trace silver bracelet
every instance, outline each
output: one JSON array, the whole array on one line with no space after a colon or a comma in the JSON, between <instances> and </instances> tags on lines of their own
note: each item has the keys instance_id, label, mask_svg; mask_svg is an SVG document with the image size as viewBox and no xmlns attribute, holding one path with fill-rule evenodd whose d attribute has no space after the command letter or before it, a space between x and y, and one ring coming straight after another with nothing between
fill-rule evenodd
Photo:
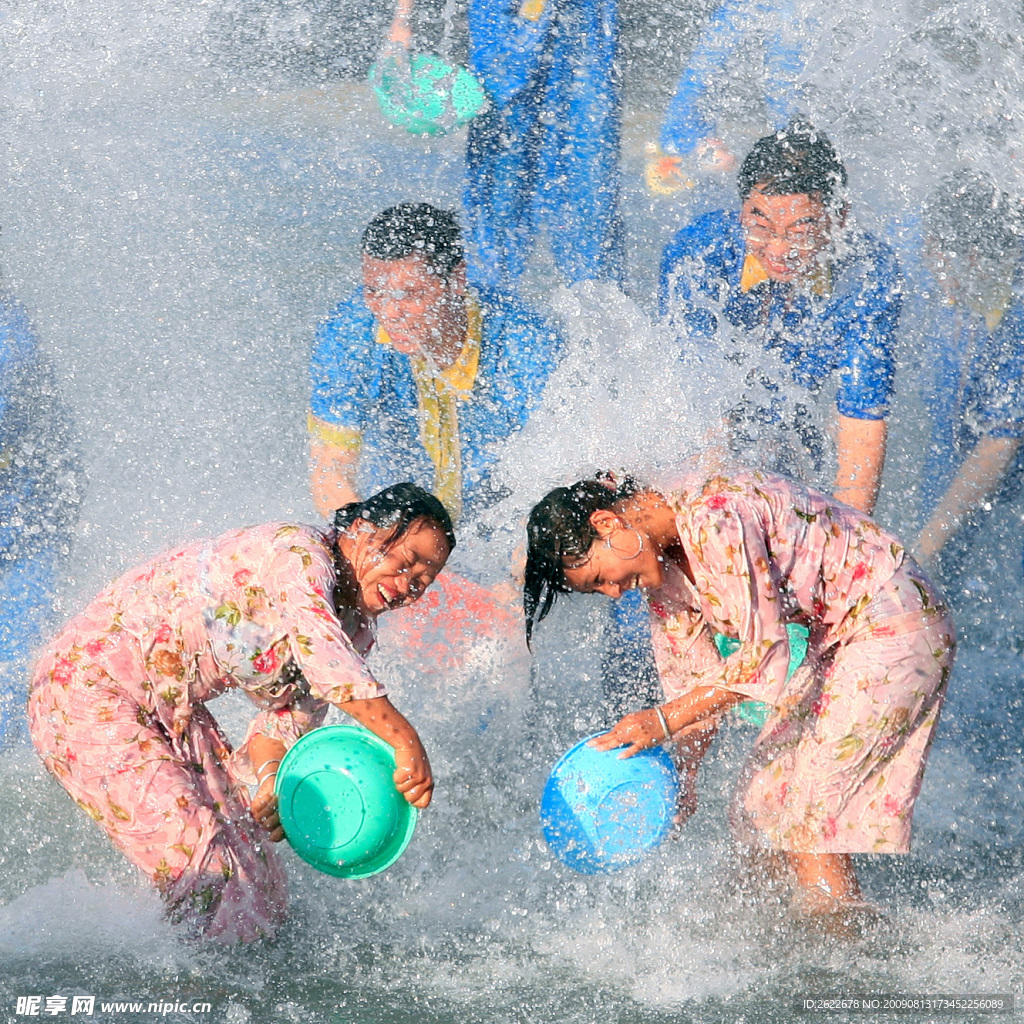
<instances>
[{"instance_id":1,"label":"silver bracelet","mask_svg":"<svg viewBox=\"0 0 1024 1024\"><path fill-rule=\"evenodd\" d=\"M280 765L282 759L269 759L255 769L255 774L258 780L261 782L260 775L263 770L270 764L275 764Z\"/></svg>"},{"instance_id":2,"label":"silver bracelet","mask_svg":"<svg viewBox=\"0 0 1024 1024\"><path fill-rule=\"evenodd\" d=\"M664 737L666 740L670 739L672 734L669 727L665 714L661 706L655 706L654 710L655 710L664 733Z\"/></svg>"}]
</instances>

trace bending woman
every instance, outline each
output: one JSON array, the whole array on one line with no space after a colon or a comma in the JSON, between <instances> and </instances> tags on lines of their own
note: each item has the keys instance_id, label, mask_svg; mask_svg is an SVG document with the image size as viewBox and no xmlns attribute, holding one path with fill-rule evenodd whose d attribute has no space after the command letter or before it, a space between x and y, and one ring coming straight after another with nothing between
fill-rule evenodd
<instances>
[{"instance_id":1,"label":"bending woman","mask_svg":"<svg viewBox=\"0 0 1024 1024\"><path fill-rule=\"evenodd\" d=\"M164 554L122 576L99 595L54 638L34 670L29 706L31 736L48 769L121 851L156 883L175 920L188 920L208 936L234 942L272 936L284 915L286 892L283 869L267 841L283 839L273 788L277 767L287 748L302 734L322 723L330 705L339 706L395 748L397 788L418 808L429 804L434 784L426 754L415 730L393 706L365 664L377 615L417 600L456 546L450 517L436 498L412 484L400 484L337 511L333 532L281 522L238 530ZM240 747L233 753L204 702L235 686L261 708ZM259 786L251 808L246 784Z\"/></svg>"},{"instance_id":2,"label":"bending woman","mask_svg":"<svg viewBox=\"0 0 1024 1024\"><path fill-rule=\"evenodd\" d=\"M624 757L675 737L683 754L690 782L724 711L747 698L767 702L773 711L756 741L733 801L733 824L742 842L782 854L793 872L804 909L811 914L840 911L861 901L851 853L908 853L913 810L954 657L954 627L930 583L898 541L862 513L788 479L745 472L731 477L687 478L672 492L637 487L629 478L610 486L595 479L553 491L531 511L524 596L528 636L561 592L599 592L615 598L631 588L641 588L649 603L656 656L666 704L627 715L593 745L605 750L625 745ZM788 683L790 621L810 629L808 656ZM715 632L740 640L740 649L727 659L720 658L713 639Z\"/></svg>"}]
</instances>

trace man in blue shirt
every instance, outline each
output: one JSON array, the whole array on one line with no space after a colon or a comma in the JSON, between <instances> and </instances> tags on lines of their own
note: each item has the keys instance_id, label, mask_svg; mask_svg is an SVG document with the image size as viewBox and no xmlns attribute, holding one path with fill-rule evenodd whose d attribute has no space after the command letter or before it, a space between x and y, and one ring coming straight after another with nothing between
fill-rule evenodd
<instances>
[{"instance_id":1,"label":"man in blue shirt","mask_svg":"<svg viewBox=\"0 0 1024 1024\"><path fill-rule=\"evenodd\" d=\"M59 575L70 549L72 531L77 518L84 479L80 467L80 456L68 413L58 395L52 367L41 352L24 308L10 296L0 296L0 746L26 735L24 706L27 693L27 667L32 651L50 624Z\"/></svg>"},{"instance_id":2,"label":"man in blue shirt","mask_svg":"<svg viewBox=\"0 0 1024 1024\"><path fill-rule=\"evenodd\" d=\"M753 435L788 434L777 464L763 467L802 475L784 451L802 450L819 471L826 461L828 446L814 410L828 396L827 427L835 433L836 474L832 490L839 499L869 513L875 505L884 462L888 405L893 385L893 344L901 307L901 279L898 265L891 248L847 224L846 173L827 137L807 125L798 125L759 140L743 162L738 177L741 211L704 214L680 231L664 252L660 281L660 306L685 345L696 346L711 338L727 360L749 365L760 386L779 393L769 404L746 403L731 412L737 455ZM781 385L806 396L806 402L786 400ZM765 373L762 351L776 364Z\"/></svg>"},{"instance_id":3,"label":"man in blue shirt","mask_svg":"<svg viewBox=\"0 0 1024 1024\"><path fill-rule=\"evenodd\" d=\"M923 501L928 519L914 548L922 561L949 571L960 569L976 534L993 509L1019 491L1022 477L1021 443L1024 438L1024 252L1020 241L1021 218L1010 199L984 174L961 172L946 178L927 203L924 219L924 263L933 271L928 308L922 312L927 350L935 372L926 399L933 422L932 438L922 475Z\"/></svg>"},{"instance_id":4,"label":"man in blue shirt","mask_svg":"<svg viewBox=\"0 0 1024 1024\"><path fill-rule=\"evenodd\" d=\"M515 300L497 292L469 287L459 228L453 216L425 203L405 203L386 210L369 223L362 239L362 285L318 326L311 362L310 428L314 504L325 517L347 502L407 478L436 493L455 519L470 517L495 499L488 477L496 456L494 446L521 428L538 401L560 351L561 339L553 326Z\"/></svg>"}]
</instances>

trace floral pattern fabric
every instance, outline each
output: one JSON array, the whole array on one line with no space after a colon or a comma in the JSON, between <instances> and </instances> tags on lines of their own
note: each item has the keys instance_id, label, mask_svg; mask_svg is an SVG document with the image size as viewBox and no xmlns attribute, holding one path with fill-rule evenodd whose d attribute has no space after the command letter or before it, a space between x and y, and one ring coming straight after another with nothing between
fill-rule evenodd
<instances>
[{"instance_id":1,"label":"floral pattern fabric","mask_svg":"<svg viewBox=\"0 0 1024 1024\"><path fill-rule=\"evenodd\" d=\"M264 832L251 818L246 784L256 782L244 748L257 732L289 745L322 722L329 705L385 694L363 661L374 639L369 624L354 609L334 607L333 535L304 525L270 524L231 532L221 538L168 552L127 573L96 597L51 643L34 668L28 711L33 741L49 770L122 851L156 883L176 914L192 918L207 935L227 940L272 936L285 906L284 874ZM204 703L233 686L241 689L260 709L238 751L232 752Z\"/></svg>"},{"instance_id":2,"label":"floral pattern fabric","mask_svg":"<svg viewBox=\"0 0 1024 1024\"><path fill-rule=\"evenodd\" d=\"M777 850L812 853L905 852L909 849L911 818L953 661L955 642L953 623L927 578L897 540L862 513L788 479L751 473L687 480L667 496L675 511L679 538L690 567L692 582L677 568L667 573L664 586L649 595L655 652L666 696L670 700L697 687L716 686L768 703L773 709L742 775L733 806L733 824L743 839ZM788 622L800 622L810 629L808 656L787 683L789 658ZM726 660L717 653L714 632L739 639L741 648Z\"/></svg>"}]
</instances>

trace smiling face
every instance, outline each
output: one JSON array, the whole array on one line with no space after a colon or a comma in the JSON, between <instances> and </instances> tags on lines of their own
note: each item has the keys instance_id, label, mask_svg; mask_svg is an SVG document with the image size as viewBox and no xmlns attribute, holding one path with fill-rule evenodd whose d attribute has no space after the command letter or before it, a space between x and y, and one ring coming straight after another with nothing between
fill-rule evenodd
<instances>
[{"instance_id":1,"label":"smiling face","mask_svg":"<svg viewBox=\"0 0 1024 1024\"><path fill-rule=\"evenodd\" d=\"M448 333L449 324L463 315L465 296L465 265L461 262L446 279L436 273L425 259L417 254L398 259L383 260L364 254L362 258L362 269L364 300L379 326L387 333L396 349L406 355L422 355Z\"/></svg>"},{"instance_id":2,"label":"smiling face","mask_svg":"<svg viewBox=\"0 0 1024 1024\"><path fill-rule=\"evenodd\" d=\"M757 186L751 190L741 209L741 222L745 235L747 252L761 263L770 279L781 282L790 282L800 277L809 270L821 251L829 244L832 228L832 220L825 205L815 196L804 194L774 196L765 194Z\"/></svg>"},{"instance_id":3,"label":"smiling face","mask_svg":"<svg viewBox=\"0 0 1024 1024\"><path fill-rule=\"evenodd\" d=\"M591 515L590 522L598 534L598 539L591 545L586 558L567 565L564 574L565 582L572 590L583 593L600 593L616 599L630 589L655 590L662 585L664 577L663 563L651 538L642 528L638 530L628 525L613 512L601 510Z\"/></svg>"},{"instance_id":4,"label":"smiling face","mask_svg":"<svg viewBox=\"0 0 1024 1024\"><path fill-rule=\"evenodd\" d=\"M360 610L371 617L413 603L434 580L451 553L442 528L426 518L415 520L397 540L392 540L393 531L375 526L364 520L357 520L347 532L339 536L339 544L345 557L353 567L357 585L356 603Z\"/></svg>"}]
</instances>

